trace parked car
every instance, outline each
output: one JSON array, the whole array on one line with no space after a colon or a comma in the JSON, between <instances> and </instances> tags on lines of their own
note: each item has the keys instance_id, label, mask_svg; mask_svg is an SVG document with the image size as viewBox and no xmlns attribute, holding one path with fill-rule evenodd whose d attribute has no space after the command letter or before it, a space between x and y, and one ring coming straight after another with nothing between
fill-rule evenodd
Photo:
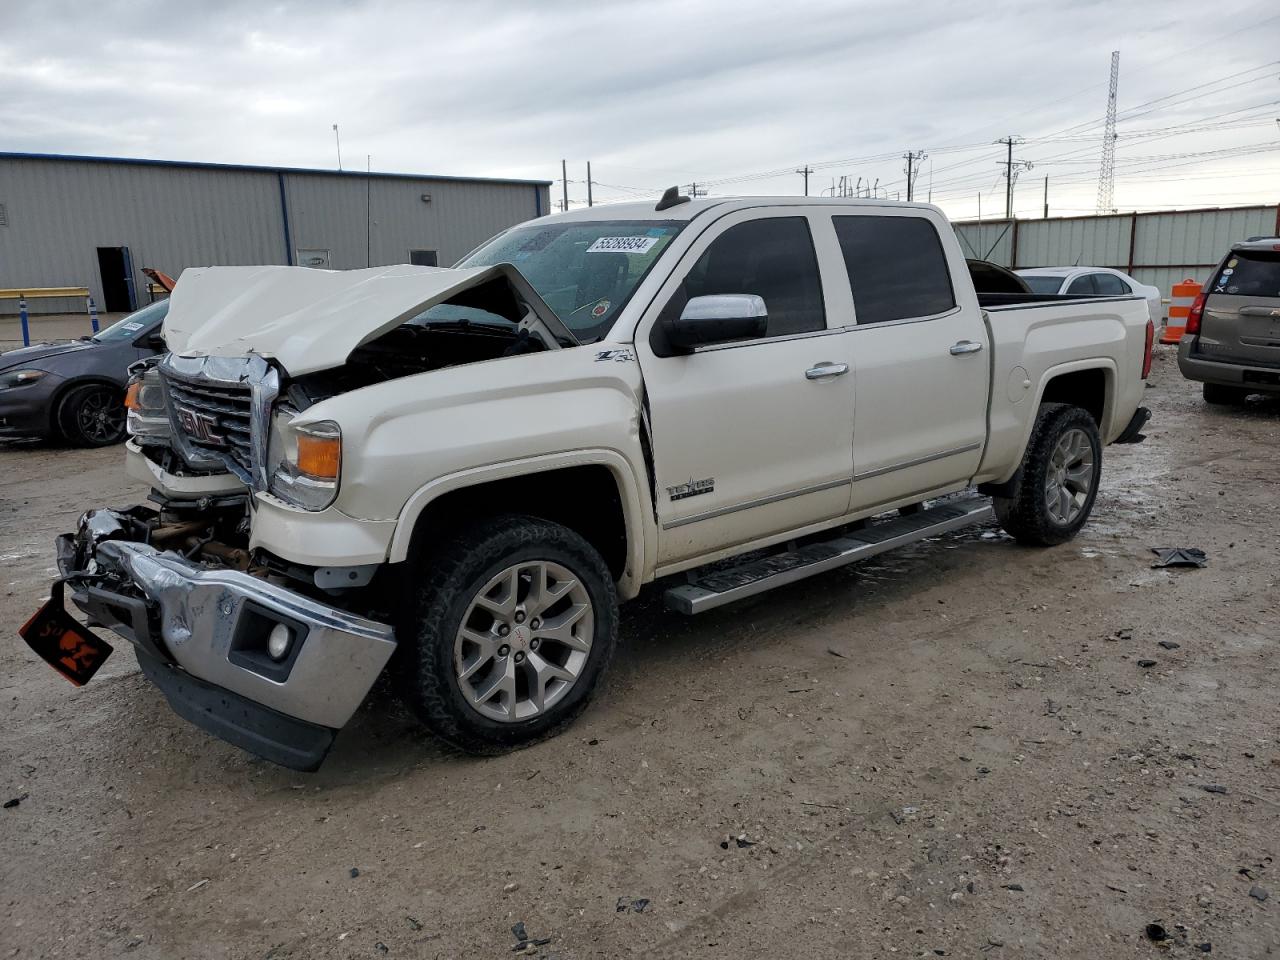
<instances>
[{"instance_id":1,"label":"parked car","mask_svg":"<svg viewBox=\"0 0 1280 960\"><path fill-rule=\"evenodd\" d=\"M932 205L847 199L687 199L670 190L659 203L594 206L510 228L450 270L400 266L341 272L273 266L188 269L173 292L165 332L171 351L136 380L127 451L131 471L152 481L154 506L94 510L58 542L58 563L80 609L133 642L141 666L181 715L228 741L290 767L314 769L384 669L422 721L442 738L477 754L515 748L556 732L581 711L610 664L618 634L618 605L661 578L669 608L695 614L871 555L993 517L1023 544L1063 544L1082 527L1095 504L1105 445L1137 433L1154 331L1143 302L1131 299L983 306L949 221ZM32 623L62 614L59 592Z\"/></svg>"},{"instance_id":2,"label":"parked car","mask_svg":"<svg viewBox=\"0 0 1280 960\"><path fill-rule=\"evenodd\" d=\"M1161 294L1157 287L1140 283L1124 272L1106 267L1051 267L1020 269L1016 271L1036 293L1081 296L1141 296L1148 303L1149 317L1158 324L1164 315Z\"/></svg>"},{"instance_id":3,"label":"parked car","mask_svg":"<svg viewBox=\"0 0 1280 960\"><path fill-rule=\"evenodd\" d=\"M1184 335L1179 344L1179 367L1185 378L1202 382L1205 401L1216 404L1242 403L1251 393L1280 394L1280 236L1234 244L1191 306Z\"/></svg>"},{"instance_id":4,"label":"parked car","mask_svg":"<svg viewBox=\"0 0 1280 960\"><path fill-rule=\"evenodd\" d=\"M79 446L94 447L118 443L125 438L126 413L123 401L130 365L166 349L160 328L168 310L168 299L157 301L92 336L69 342L36 344L0 354L0 437L30 436L61 439Z\"/></svg>"}]
</instances>

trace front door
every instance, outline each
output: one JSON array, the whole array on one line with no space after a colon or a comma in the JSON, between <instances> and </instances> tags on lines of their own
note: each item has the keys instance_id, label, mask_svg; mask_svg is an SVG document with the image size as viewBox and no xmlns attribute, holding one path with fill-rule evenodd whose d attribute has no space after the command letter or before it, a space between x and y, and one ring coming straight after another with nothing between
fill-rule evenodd
<instances>
[{"instance_id":1,"label":"front door","mask_svg":"<svg viewBox=\"0 0 1280 960\"><path fill-rule=\"evenodd\" d=\"M984 318L969 285L958 295L950 277L967 277L967 267L957 252L949 259L940 240L939 229L950 229L945 220L926 211L869 211L865 214L832 217L850 286L857 323L852 337L855 374L854 479L851 507L860 510L962 486L976 473L985 443L990 370L989 344Z\"/></svg>"},{"instance_id":2,"label":"front door","mask_svg":"<svg viewBox=\"0 0 1280 960\"><path fill-rule=\"evenodd\" d=\"M849 332L828 318L839 313L843 298L824 304L823 277L838 276L839 264L829 223L819 220L817 238L806 215L793 208L743 211L721 217L689 248L655 300L655 308L678 310L686 299L705 295L743 293L761 296L768 312L766 333L761 338L704 346L687 355L658 356L648 340L648 326L642 323L636 345L645 380L655 457L659 568L676 568L719 551L843 515L847 509L852 468L853 390Z\"/></svg>"}]
</instances>

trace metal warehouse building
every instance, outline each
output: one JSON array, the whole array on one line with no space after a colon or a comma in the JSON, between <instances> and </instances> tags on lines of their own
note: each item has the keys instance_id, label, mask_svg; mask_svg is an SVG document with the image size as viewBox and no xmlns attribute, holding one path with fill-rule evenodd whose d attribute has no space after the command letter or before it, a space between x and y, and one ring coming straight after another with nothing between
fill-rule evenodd
<instances>
[{"instance_id":1,"label":"metal warehouse building","mask_svg":"<svg viewBox=\"0 0 1280 960\"><path fill-rule=\"evenodd\" d=\"M449 266L485 239L510 226L548 212L550 182L339 171L0 152L0 288L88 287L101 311L125 311L144 305L149 298L142 267L156 268L175 277L187 266L285 264L344 269L400 263ZM84 310L82 301L32 300L32 313ZM3 300L0 311L15 312L17 303Z\"/></svg>"}]
</instances>

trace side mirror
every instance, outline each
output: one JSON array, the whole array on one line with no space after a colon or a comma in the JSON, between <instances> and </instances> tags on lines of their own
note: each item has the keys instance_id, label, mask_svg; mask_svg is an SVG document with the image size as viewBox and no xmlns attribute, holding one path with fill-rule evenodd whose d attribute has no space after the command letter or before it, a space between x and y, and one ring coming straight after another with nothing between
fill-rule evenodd
<instances>
[{"instance_id":1,"label":"side mirror","mask_svg":"<svg viewBox=\"0 0 1280 960\"><path fill-rule=\"evenodd\" d=\"M668 322L666 332L667 342L679 352L688 352L697 346L764 336L767 326L767 310L764 300L760 296L749 294L723 294L694 297L687 302L679 317Z\"/></svg>"}]
</instances>

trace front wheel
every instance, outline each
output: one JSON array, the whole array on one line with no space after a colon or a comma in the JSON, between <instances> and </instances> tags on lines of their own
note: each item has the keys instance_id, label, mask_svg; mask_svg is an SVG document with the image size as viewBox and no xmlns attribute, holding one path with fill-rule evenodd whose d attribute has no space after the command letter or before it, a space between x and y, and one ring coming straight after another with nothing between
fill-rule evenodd
<instances>
[{"instance_id":1,"label":"front wheel","mask_svg":"<svg viewBox=\"0 0 1280 960\"><path fill-rule=\"evenodd\" d=\"M1092 416L1081 408L1065 404L1049 403L1041 406L1023 461L1020 480L1012 498L992 498L996 515L1002 527L1022 544L1044 546L1060 544L1072 539L1089 517L1095 500L1101 473L1102 447L1101 438Z\"/></svg>"},{"instance_id":2,"label":"front wheel","mask_svg":"<svg viewBox=\"0 0 1280 960\"><path fill-rule=\"evenodd\" d=\"M560 525L534 517L510 515L489 519L466 529L443 546L423 552L414 562L419 580L400 631L401 647L392 671L401 694L425 725L441 738L471 753L490 754L521 747L556 733L583 711L610 663L617 642L617 600L612 578L601 554L579 535Z\"/></svg>"},{"instance_id":3,"label":"front wheel","mask_svg":"<svg viewBox=\"0 0 1280 960\"><path fill-rule=\"evenodd\" d=\"M58 406L57 425L63 436L73 445L84 447L100 447L115 444L124 439L126 427L126 412L119 390L103 384L87 384L72 389Z\"/></svg>"}]
</instances>

